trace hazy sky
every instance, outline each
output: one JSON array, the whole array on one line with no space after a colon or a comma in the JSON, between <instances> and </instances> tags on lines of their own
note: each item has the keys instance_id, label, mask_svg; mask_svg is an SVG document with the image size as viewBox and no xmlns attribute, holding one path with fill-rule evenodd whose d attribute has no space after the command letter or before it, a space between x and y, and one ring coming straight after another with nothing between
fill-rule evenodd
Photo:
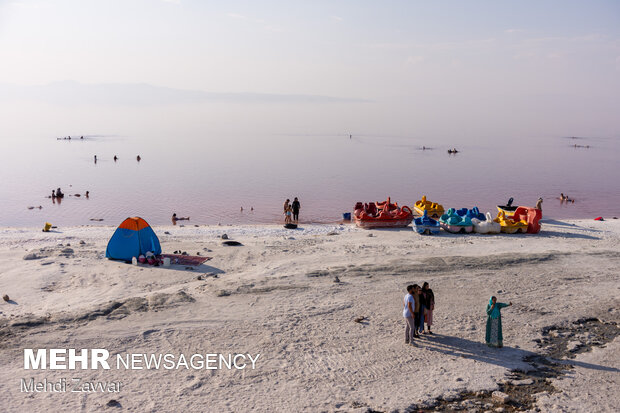
<instances>
[{"instance_id":1,"label":"hazy sky","mask_svg":"<svg viewBox=\"0 0 620 413\"><path fill-rule=\"evenodd\" d=\"M0 84L39 85L69 80L87 84L114 83L145 83L156 86L224 93L255 93L327 96L348 99L364 99L367 103L337 108L343 113L354 112L347 121L377 113L375 130L387 129L406 134L417 127L425 132L457 122L448 132L465 128L484 134L484 122L493 125L492 134L506 125L523 125L547 133L620 135L620 5L617 0L609 1L316 1L80 0L68 1L0 0Z\"/></svg>"}]
</instances>

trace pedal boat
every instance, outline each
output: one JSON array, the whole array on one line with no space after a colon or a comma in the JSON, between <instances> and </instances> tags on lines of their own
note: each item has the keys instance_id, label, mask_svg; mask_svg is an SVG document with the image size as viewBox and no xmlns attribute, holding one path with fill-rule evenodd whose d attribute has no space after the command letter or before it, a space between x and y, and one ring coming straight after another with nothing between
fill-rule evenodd
<instances>
[{"instance_id":1,"label":"pedal boat","mask_svg":"<svg viewBox=\"0 0 620 413\"><path fill-rule=\"evenodd\" d=\"M414 217L411 209L407 206L397 207L394 209L385 208L379 209L376 204L372 202L365 204L358 202L355 207L354 214L355 222L358 227L366 229L377 228L391 228L406 227L412 222ZM389 199L385 204L390 205Z\"/></svg>"},{"instance_id":2,"label":"pedal boat","mask_svg":"<svg viewBox=\"0 0 620 413\"><path fill-rule=\"evenodd\" d=\"M435 203L427 200L426 196L424 195L421 200L417 201L414 206L414 211L420 215L423 215L425 210L430 218L437 219L441 217L444 213L444 207L440 204Z\"/></svg>"},{"instance_id":3,"label":"pedal boat","mask_svg":"<svg viewBox=\"0 0 620 413\"><path fill-rule=\"evenodd\" d=\"M500 211L494 221L501 225L501 232L510 234L519 233L526 233L527 231L528 225L527 221L521 220L516 221L512 219L507 217L505 211Z\"/></svg>"},{"instance_id":4,"label":"pedal boat","mask_svg":"<svg viewBox=\"0 0 620 413\"><path fill-rule=\"evenodd\" d=\"M490 212L486 212L486 220L482 220L475 218L471 220L474 228L474 232L482 234L495 234L501 232L501 225L499 222L495 222L492 217Z\"/></svg>"},{"instance_id":5,"label":"pedal boat","mask_svg":"<svg viewBox=\"0 0 620 413\"><path fill-rule=\"evenodd\" d=\"M440 232L440 225L438 221L428 217L427 211L424 211L423 216L414 219L414 227L415 231L422 235L426 235L437 234Z\"/></svg>"},{"instance_id":6,"label":"pedal boat","mask_svg":"<svg viewBox=\"0 0 620 413\"><path fill-rule=\"evenodd\" d=\"M446 231L452 233L469 233L473 231L473 226L472 222L470 218L466 216L462 217L457 214L455 208L451 208L445 213L447 214L442 215L439 221L442 228Z\"/></svg>"}]
</instances>

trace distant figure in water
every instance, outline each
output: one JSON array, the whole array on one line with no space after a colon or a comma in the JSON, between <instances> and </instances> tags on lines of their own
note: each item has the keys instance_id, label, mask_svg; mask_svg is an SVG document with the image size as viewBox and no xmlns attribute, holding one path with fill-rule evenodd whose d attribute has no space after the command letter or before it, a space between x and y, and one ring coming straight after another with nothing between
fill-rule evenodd
<instances>
[{"instance_id":1,"label":"distant figure in water","mask_svg":"<svg viewBox=\"0 0 620 413\"><path fill-rule=\"evenodd\" d=\"M244 210L242 206L240 209L240 212L244 212L242 211Z\"/></svg>"},{"instance_id":2,"label":"distant figure in water","mask_svg":"<svg viewBox=\"0 0 620 413\"><path fill-rule=\"evenodd\" d=\"M535 208L542 211L542 206L543 200L541 196L540 198L538 198Z\"/></svg>"},{"instance_id":3,"label":"distant figure in water","mask_svg":"<svg viewBox=\"0 0 620 413\"><path fill-rule=\"evenodd\" d=\"M352 139L352 135L350 133L349 138Z\"/></svg>"},{"instance_id":4,"label":"distant figure in water","mask_svg":"<svg viewBox=\"0 0 620 413\"><path fill-rule=\"evenodd\" d=\"M89 191L86 191L85 196L87 198L89 198Z\"/></svg>"},{"instance_id":5,"label":"distant figure in water","mask_svg":"<svg viewBox=\"0 0 620 413\"><path fill-rule=\"evenodd\" d=\"M459 152L456 148L452 148L454 149L449 149L448 152L450 154L455 154Z\"/></svg>"},{"instance_id":6,"label":"distant figure in water","mask_svg":"<svg viewBox=\"0 0 620 413\"><path fill-rule=\"evenodd\" d=\"M97 157L98 156L94 155L94 162L96 165L97 161Z\"/></svg>"},{"instance_id":7,"label":"distant figure in water","mask_svg":"<svg viewBox=\"0 0 620 413\"><path fill-rule=\"evenodd\" d=\"M137 159L138 162L140 162L141 158L139 154L136 159Z\"/></svg>"},{"instance_id":8,"label":"distant figure in water","mask_svg":"<svg viewBox=\"0 0 620 413\"><path fill-rule=\"evenodd\" d=\"M79 138L83 140L85 138L82 136Z\"/></svg>"},{"instance_id":9,"label":"distant figure in water","mask_svg":"<svg viewBox=\"0 0 620 413\"><path fill-rule=\"evenodd\" d=\"M118 159L119 158L115 155L113 159L115 163Z\"/></svg>"},{"instance_id":10,"label":"distant figure in water","mask_svg":"<svg viewBox=\"0 0 620 413\"><path fill-rule=\"evenodd\" d=\"M569 196L562 193L561 194L560 198L561 202L572 203L574 203L574 199L569 198Z\"/></svg>"},{"instance_id":11,"label":"distant figure in water","mask_svg":"<svg viewBox=\"0 0 620 413\"><path fill-rule=\"evenodd\" d=\"M427 147L423 146L422 150L426 150L426 148Z\"/></svg>"},{"instance_id":12,"label":"distant figure in water","mask_svg":"<svg viewBox=\"0 0 620 413\"><path fill-rule=\"evenodd\" d=\"M71 140L71 137L69 135L67 139L70 140Z\"/></svg>"},{"instance_id":13,"label":"distant figure in water","mask_svg":"<svg viewBox=\"0 0 620 413\"><path fill-rule=\"evenodd\" d=\"M56 193L56 197L59 198L63 198L64 196L64 195L61 190L61 188L57 188Z\"/></svg>"},{"instance_id":14,"label":"distant figure in water","mask_svg":"<svg viewBox=\"0 0 620 413\"><path fill-rule=\"evenodd\" d=\"M55 190L52 190L52 193L51 198L56 198Z\"/></svg>"},{"instance_id":15,"label":"distant figure in water","mask_svg":"<svg viewBox=\"0 0 620 413\"><path fill-rule=\"evenodd\" d=\"M176 222L180 220L188 220L191 218L189 217L177 217L177 214L175 213L173 213L172 217L172 221L173 225L176 225Z\"/></svg>"},{"instance_id":16,"label":"distant figure in water","mask_svg":"<svg viewBox=\"0 0 620 413\"><path fill-rule=\"evenodd\" d=\"M251 208L251 211L254 211L253 205Z\"/></svg>"}]
</instances>

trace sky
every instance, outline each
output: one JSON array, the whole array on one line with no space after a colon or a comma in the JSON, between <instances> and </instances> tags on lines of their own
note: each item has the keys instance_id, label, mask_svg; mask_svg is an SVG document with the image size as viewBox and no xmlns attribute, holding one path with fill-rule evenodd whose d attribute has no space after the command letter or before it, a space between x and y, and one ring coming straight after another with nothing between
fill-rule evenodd
<instances>
[{"instance_id":1,"label":"sky","mask_svg":"<svg viewBox=\"0 0 620 413\"><path fill-rule=\"evenodd\" d=\"M526 134L530 136L576 135L620 137L620 2L616 1L321 1L76 0L70 1L0 0L0 93L0 106L23 95L31 99L64 89L80 89L80 98L99 93L101 85L127 86L126 95L136 96L136 84L150 87L146 100L168 100L187 105L187 90L208 93L199 99L214 101L223 94L239 100L244 106L226 104L218 109L229 125L237 118L226 111L248 111L248 119L255 119L254 129L283 120L282 132L343 133L388 133L405 136L459 134L466 137ZM67 102L47 100L44 105L52 111ZM117 91L112 98L105 94L108 105L119 104ZM273 95L280 95L282 101L273 106ZM179 110L179 121L188 121Z\"/></svg>"}]
</instances>

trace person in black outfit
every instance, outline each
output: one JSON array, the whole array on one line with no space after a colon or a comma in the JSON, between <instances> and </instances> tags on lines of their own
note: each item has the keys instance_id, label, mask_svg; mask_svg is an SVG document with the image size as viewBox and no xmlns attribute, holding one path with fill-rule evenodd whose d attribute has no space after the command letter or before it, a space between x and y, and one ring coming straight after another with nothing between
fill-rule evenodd
<instances>
[{"instance_id":1,"label":"person in black outfit","mask_svg":"<svg viewBox=\"0 0 620 413\"><path fill-rule=\"evenodd\" d=\"M293 214L293 220L296 222L298 222L299 217L300 203L297 197L295 197L293 202L291 206L292 206Z\"/></svg>"},{"instance_id":2,"label":"person in black outfit","mask_svg":"<svg viewBox=\"0 0 620 413\"><path fill-rule=\"evenodd\" d=\"M428 334L433 334L431 328L433 321L433 313L435 302L433 291L430 287L428 282L424 282L422 289L424 296L425 301L424 304L424 321L426 322L428 330ZM422 330L424 330L424 326L422 323Z\"/></svg>"}]
</instances>

